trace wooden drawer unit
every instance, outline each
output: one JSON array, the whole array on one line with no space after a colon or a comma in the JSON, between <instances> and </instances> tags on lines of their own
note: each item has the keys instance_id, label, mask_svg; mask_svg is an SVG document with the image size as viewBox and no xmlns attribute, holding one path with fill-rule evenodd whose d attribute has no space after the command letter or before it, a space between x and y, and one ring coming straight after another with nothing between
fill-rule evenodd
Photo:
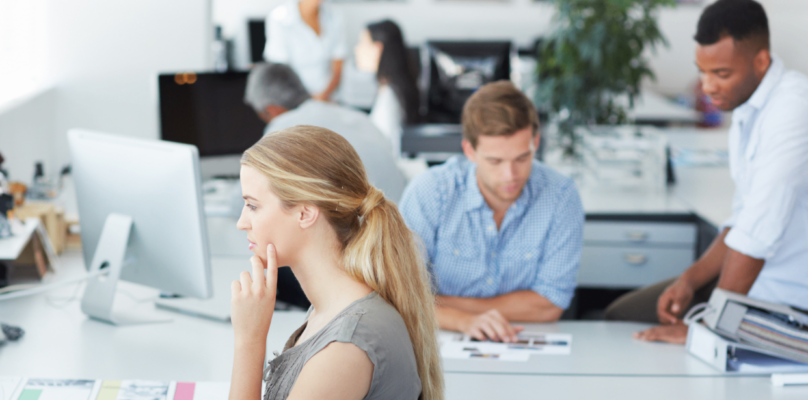
<instances>
[{"instance_id":1,"label":"wooden drawer unit","mask_svg":"<svg viewBox=\"0 0 808 400\"><path fill-rule=\"evenodd\" d=\"M584 232L584 245L577 282L580 287L626 289L635 288L652 284L681 274L695 259L697 232L695 223L682 222L606 221L586 221Z\"/></svg>"}]
</instances>

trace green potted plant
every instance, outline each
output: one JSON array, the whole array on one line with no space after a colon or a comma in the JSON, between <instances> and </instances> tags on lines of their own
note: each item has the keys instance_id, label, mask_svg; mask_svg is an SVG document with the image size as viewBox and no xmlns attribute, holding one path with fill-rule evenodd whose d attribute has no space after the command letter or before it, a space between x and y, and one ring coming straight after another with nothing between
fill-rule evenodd
<instances>
[{"instance_id":1,"label":"green potted plant","mask_svg":"<svg viewBox=\"0 0 808 400\"><path fill-rule=\"evenodd\" d=\"M629 108L633 107L636 96L640 94L640 85L644 78L655 78L644 52L649 46L653 51L659 43L668 45L656 22L658 8L675 5L675 0L554 0L557 12L553 20L553 30L538 49L538 86L536 102L550 112L557 120L562 146L567 156L575 154L575 139L574 130L576 126L594 124L623 124L628 122L625 100L627 96Z\"/></svg>"}]
</instances>

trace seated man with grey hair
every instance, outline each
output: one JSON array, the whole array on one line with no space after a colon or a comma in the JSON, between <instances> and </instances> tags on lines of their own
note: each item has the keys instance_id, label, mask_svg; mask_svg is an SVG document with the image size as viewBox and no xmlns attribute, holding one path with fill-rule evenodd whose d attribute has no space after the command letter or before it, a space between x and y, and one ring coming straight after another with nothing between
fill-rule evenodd
<instances>
[{"instance_id":1,"label":"seated man with grey hair","mask_svg":"<svg viewBox=\"0 0 808 400\"><path fill-rule=\"evenodd\" d=\"M244 101L254 109L262 120L268 123L265 134L298 125L313 125L331 130L345 137L357 152L365 166L369 181L384 193L387 198L398 203L406 183L392 156L392 149L387 139L364 113L332 103L324 102L312 99L295 72L286 64L263 63L255 66L248 77Z\"/></svg>"}]
</instances>

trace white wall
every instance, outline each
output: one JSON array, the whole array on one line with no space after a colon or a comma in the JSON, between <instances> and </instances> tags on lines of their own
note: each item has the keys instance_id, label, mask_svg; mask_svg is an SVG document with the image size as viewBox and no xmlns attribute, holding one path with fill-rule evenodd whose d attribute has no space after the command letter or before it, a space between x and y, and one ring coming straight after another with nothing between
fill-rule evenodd
<instances>
[{"instance_id":1,"label":"white wall","mask_svg":"<svg viewBox=\"0 0 808 400\"><path fill-rule=\"evenodd\" d=\"M388 17L398 22L404 31L405 39L411 44L421 43L428 39L511 39L521 46L529 44L537 37L548 32L554 12L553 6L547 3L535 3L530 0L514 0L499 2L436 0L411 0L402 2L370 2L334 3L335 7L343 11L348 29L349 42L354 43L359 33L368 22ZM659 20L660 27L670 44L669 48L662 47L652 57L651 65L657 76L657 81L648 83L648 88L667 95L690 93L697 79L697 71L694 64L694 35L697 21L703 9L703 5L680 5L677 9L662 9ZM808 33L808 0L760 0L768 14L774 52L783 58L787 66L808 74L808 52L804 51L803 39ZM285 0L213 0L213 22L223 26L225 35L235 39L239 65L246 65L248 59L246 33L246 19L265 17L272 8Z\"/></svg>"},{"instance_id":2,"label":"white wall","mask_svg":"<svg viewBox=\"0 0 808 400\"><path fill-rule=\"evenodd\" d=\"M53 116L56 110L56 98L54 90L49 90L20 99L0 109L0 151L5 159L3 167L8 170L11 180L20 181L26 184L31 184L34 172L34 163L42 160L47 171L56 171L61 165L52 165L53 151L52 138L55 126Z\"/></svg>"},{"instance_id":3,"label":"white wall","mask_svg":"<svg viewBox=\"0 0 808 400\"><path fill-rule=\"evenodd\" d=\"M69 158L66 143L66 133L68 129L77 127L143 137L157 138L159 133L156 82L158 72L168 72L205 69L209 66L210 40L212 36L209 0L173 0L169 1L149 0L127 1L89 0L51 0L49 6L50 74L55 87L57 108L54 120L54 163L65 163Z\"/></svg>"},{"instance_id":4,"label":"white wall","mask_svg":"<svg viewBox=\"0 0 808 400\"><path fill-rule=\"evenodd\" d=\"M657 76L657 82L649 84L649 87L663 94L672 95L683 93L692 93L692 86L697 82L698 74L695 64L695 42L692 38L695 34L697 22L702 10L702 6L680 6L679 8L661 13L659 21L660 27L670 43L670 48L663 49L653 58L652 67ZM805 38L808 34L808 0L758 0L763 6L768 16L771 39L772 51L784 61L787 67L808 74L808 54L805 50Z\"/></svg>"}]
</instances>

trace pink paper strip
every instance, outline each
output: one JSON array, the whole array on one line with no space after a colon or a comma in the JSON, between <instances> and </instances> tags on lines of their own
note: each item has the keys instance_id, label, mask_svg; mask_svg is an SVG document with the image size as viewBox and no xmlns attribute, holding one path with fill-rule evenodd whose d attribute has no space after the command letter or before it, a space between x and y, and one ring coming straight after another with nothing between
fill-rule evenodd
<instances>
[{"instance_id":1,"label":"pink paper strip","mask_svg":"<svg viewBox=\"0 0 808 400\"><path fill-rule=\"evenodd\" d=\"M176 387L174 400L193 400L194 396L195 386L195 382L177 382Z\"/></svg>"}]
</instances>

